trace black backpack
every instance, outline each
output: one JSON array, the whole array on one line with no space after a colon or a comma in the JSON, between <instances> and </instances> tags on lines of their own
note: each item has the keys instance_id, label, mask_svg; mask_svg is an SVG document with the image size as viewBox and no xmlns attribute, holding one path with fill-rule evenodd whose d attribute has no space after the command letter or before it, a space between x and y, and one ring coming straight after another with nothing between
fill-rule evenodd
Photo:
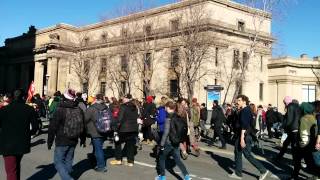
<instances>
[{"instance_id":1,"label":"black backpack","mask_svg":"<svg viewBox=\"0 0 320 180\"><path fill-rule=\"evenodd\" d=\"M184 137L186 137L188 132L188 127L187 122L183 119L175 115L171 118L170 123L169 139L170 141L173 146L179 146L180 143L183 142Z\"/></svg>"},{"instance_id":2,"label":"black backpack","mask_svg":"<svg viewBox=\"0 0 320 180\"><path fill-rule=\"evenodd\" d=\"M78 107L74 108L66 108L66 116L64 124L63 132L66 137L71 138L71 139L80 137L81 133L83 133L84 129L84 125L83 114L82 110Z\"/></svg>"}]
</instances>

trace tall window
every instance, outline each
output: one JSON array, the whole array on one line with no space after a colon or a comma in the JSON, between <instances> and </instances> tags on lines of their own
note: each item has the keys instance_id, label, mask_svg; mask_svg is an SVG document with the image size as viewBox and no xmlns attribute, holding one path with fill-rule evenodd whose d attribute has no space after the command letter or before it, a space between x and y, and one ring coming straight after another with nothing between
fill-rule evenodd
<instances>
[{"instance_id":1,"label":"tall window","mask_svg":"<svg viewBox=\"0 0 320 180\"><path fill-rule=\"evenodd\" d=\"M126 55L122 55L124 56L121 56L121 70L127 72L128 68L128 59Z\"/></svg>"},{"instance_id":2,"label":"tall window","mask_svg":"<svg viewBox=\"0 0 320 180\"><path fill-rule=\"evenodd\" d=\"M105 58L102 58L101 61L101 72L106 72L107 67L107 63Z\"/></svg>"},{"instance_id":3,"label":"tall window","mask_svg":"<svg viewBox=\"0 0 320 180\"><path fill-rule=\"evenodd\" d=\"M259 86L259 98L261 102L263 99L263 88L264 84L262 83L260 83Z\"/></svg>"},{"instance_id":4,"label":"tall window","mask_svg":"<svg viewBox=\"0 0 320 180\"><path fill-rule=\"evenodd\" d=\"M179 21L177 18L176 20L172 20L170 21L171 31L175 31L179 30Z\"/></svg>"},{"instance_id":5,"label":"tall window","mask_svg":"<svg viewBox=\"0 0 320 180\"><path fill-rule=\"evenodd\" d=\"M263 56L260 56L260 71L263 72Z\"/></svg>"},{"instance_id":6,"label":"tall window","mask_svg":"<svg viewBox=\"0 0 320 180\"><path fill-rule=\"evenodd\" d=\"M238 21L238 30L240 31L244 31L245 29L245 22L243 21Z\"/></svg>"},{"instance_id":7,"label":"tall window","mask_svg":"<svg viewBox=\"0 0 320 180\"><path fill-rule=\"evenodd\" d=\"M215 56L215 66L218 66L218 55L219 49L220 48L216 47Z\"/></svg>"},{"instance_id":8,"label":"tall window","mask_svg":"<svg viewBox=\"0 0 320 180\"><path fill-rule=\"evenodd\" d=\"M242 61L243 65L242 63L243 68L247 67L246 68L248 67L248 63L249 57L247 52L243 52L242 57L243 63Z\"/></svg>"},{"instance_id":9,"label":"tall window","mask_svg":"<svg viewBox=\"0 0 320 180\"><path fill-rule=\"evenodd\" d=\"M179 49L174 49L172 50L171 51L171 67L173 68L177 66L179 62Z\"/></svg>"},{"instance_id":10,"label":"tall window","mask_svg":"<svg viewBox=\"0 0 320 180\"><path fill-rule=\"evenodd\" d=\"M126 81L121 81L121 91L122 95L125 95L126 91Z\"/></svg>"},{"instance_id":11,"label":"tall window","mask_svg":"<svg viewBox=\"0 0 320 180\"><path fill-rule=\"evenodd\" d=\"M127 37L128 35L128 30L126 28L122 28L124 29L121 29L121 36L123 37Z\"/></svg>"},{"instance_id":12,"label":"tall window","mask_svg":"<svg viewBox=\"0 0 320 180\"><path fill-rule=\"evenodd\" d=\"M83 62L84 68L83 66L84 70L84 73L88 74L90 70L90 61L88 60L84 60L84 64Z\"/></svg>"},{"instance_id":13,"label":"tall window","mask_svg":"<svg viewBox=\"0 0 320 180\"><path fill-rule=\"evenodd\" d=\"M176 80L170 80L170 96L173 97L177 97L178 95L178 81Z\"/></svg>"},{"instance_id":14,"label":"tall window","mask_svg":"<svg viewBox=\"0 0 320 180\"><path fill-rule=\"evenodd\" d=\"M89 39L90 38L86 37L84 39L84 44L85 46L89 45Z\"/></svg>"},{"instance_id":15,"label":"tall window","mask_svg":"<svg viewBox=\"0 0 320 180\"><path fill-rule=\"evenodd\" d=\"M100 93L104 95L105 95L106 89L106 82L101 82L100 85Z\"/></svg>"},{"instance_id":16,"label":"tall window","mask_svg":"<svg viewBox=\"0 0 320 180\"><path fill-rule=\"evenodd\" d=\"M314 85L303 85L302 89L303 95L302 101L305 102L312 102L316 100L316 86Z\"/></svg>"},{"instance_id":17,"label":"tall window","mask_svg":"<svg viewBox=\"0 0 320 180\"><path fill-rule=\"evenodd\" d=\"M235 49L233 55L233 68L238 69L239 69L239 50L237 49Z\"/></svg>"},{"instance_id":18,"label":"tall window","mask_svg":"<svg viewBox=\"0 0 320 180\"><path fill-rule=\"evenodd\" d=\"M103 32L105 33L102 33L101 38L103 42L106 42L108 37L108 33L107 32Z\"/></svg>"},{"instance_id":19,"label":"tall window","mask_svg":"<svg viewBox=\"0 0 320 180\"><path fill-rule=\"evenodd\" d=\"M151 53L146 53L144 59L145 57L144 62L146 64L144 64L146 68L150 69L151 63Z\"/></svg>"},{"instance_id":20,"label":"tall window","mask_svg":"<svg viewBox=\"0 0 320 180\"><path fill-rule=\"evenodd\" d=\"M145 35L148 36L152 35L151 34L151 30L152 31L151 25L146 25L144 31L145 31Z\"/></svg>"}]
</instances>

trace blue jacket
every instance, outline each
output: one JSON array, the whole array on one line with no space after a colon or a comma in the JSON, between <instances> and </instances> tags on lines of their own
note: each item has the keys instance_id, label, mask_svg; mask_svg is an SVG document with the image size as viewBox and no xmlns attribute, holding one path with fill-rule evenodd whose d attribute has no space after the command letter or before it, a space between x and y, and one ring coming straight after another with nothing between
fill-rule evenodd
<instances>
[{"instance_id":1,"label":"blue jacket","mask_svg":"<svg viewBox=\"0 0 320 180\"><path fill-rule=\"evenodd\" d=\"M165 122L167 115L167 113L164 106L160 106L159 108L158 106L157 112L157 116L156 120L158 125L159 125L160 129L160 133L163 133L164 131Z\"/></svg>"}]
</instances>

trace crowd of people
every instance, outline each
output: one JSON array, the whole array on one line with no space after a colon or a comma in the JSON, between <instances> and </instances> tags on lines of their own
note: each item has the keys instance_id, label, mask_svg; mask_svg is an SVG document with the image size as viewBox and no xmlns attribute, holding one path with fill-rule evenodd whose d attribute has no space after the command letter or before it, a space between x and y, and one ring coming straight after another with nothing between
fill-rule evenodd
<instances>
[{"instance_id":1,"label":"crowd of people","mask_svg":"<svg viewBox=\"0 0 320 180\"><path fill-rule=\"evenodd\" d=\"M84 93L77 93L71 89L67 89L64 93L58 91L51 97L41 98L39 94L34 95L31 99L26 100L25 93L21 90L17 90L12 94L8 93L0 97L0 153L4 158L5 168L8 180L15 180L20 178L20 165L23 155L30 152L30 146L31 136L39 131L39 117L45 117L49 119L47 146L49 150L54 146L54 152L53 159L55 167L62 180L72 180L72 169L75 150L78 144L82 146L92 145L92 153L88 157L94 166L95 171L101 173L107 173L108 169L104 152L104 142L109 139L114 145L114 160L110 161L111 165L125 165L129 167L134 166L136 151L142 148L142 144L152 146L156 159L156 169L158 176L154 179L165 180L165 162L171 155L181 171L185 180L191 179L188 169L180 158L186 160L191 153L196 156L200 155L199 141L206 139L209 146L218 145L220 149L225 150L228 142L234 143L235 171L228 177L238 179L242 179L242 155L260 171L259 180L265 179L270 172L259 161L255 159L251 152L255 142L265 138L266 133L269 138L279 138L286 136L279 153L272 159L277 160L282 158L291 143L293 166L292 179L298 179L301 166L301 160L304 159L313 179L320 178L319 156L320 144L320 100L312 103L305 102L300 103L288 96L284 98L285 114L281 114L276 108L269 104L267 108L261 105L257 106L249 101L248 97L244 95L239 95L236 101L231 104L220 104L216 99L212 105L210 115L205 103L200 104L196 98L190 100L182 98L174 101L163 95L159 103L155 103L155 96L148 96L142 101L135 99L129 93L118 100L114 97L108 98L101 94L93 96L88 96ZM208 136L208 130L214 132L212 137ZM86 142L89 137L90 142Z\"/></svg>"}]
</instances>

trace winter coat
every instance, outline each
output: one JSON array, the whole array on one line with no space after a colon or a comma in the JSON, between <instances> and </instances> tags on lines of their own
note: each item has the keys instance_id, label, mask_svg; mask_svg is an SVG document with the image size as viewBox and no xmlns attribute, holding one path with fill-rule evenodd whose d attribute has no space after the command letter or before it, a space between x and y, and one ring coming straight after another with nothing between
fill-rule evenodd
<instances>
[{"instance_id":1,"label":"winter coat","mask_svg":"<svg viewBox=\"0 0 320 180\"><path fill-rule=\"evenodd\" d=\"M157 116L156 120L158 125L160 129L160 133L163 133L164 132L164 128L167 115L167 113L164 106L160 106L159 108L158 106L157 112Z\"/></svg>"},{"instance_id":2,"label":"winter coat","mask_svg":"<svg viewBox=\"0 0 320 180\"><path fill-rule=\"evenodd\" d=\"M222 108L219 106L215 106L214 108L213 106L211 121L211 125L213 125L217 128L222 127L224 121L225 123L226 119L223 112Z\"/></svg>"},{"instance_id":3,"label":"winter coat","mask_svg":"<svg viewBox=\"0 0 320 180\"><path fill-rule=\"evenodd\" d=\"M57 97L54 97L51 103L48 104L50 104L49 107L49 118L52 118L55 111L60 101L60 97L56 96Z\"/></svg>"},{"instance_id":4,"label":"winter coat","mask_svg":"<svg viewBox=\"0 0 320 180\"><path fill-rule=\"evenodd\" d=\"M145 103L143 106L143 110L142 115L144 123L145 126L149 126L155 123L156 119L156 111L157 113L156 105L153 103Z\"/></svg>"},{"instance_id":5,"label":"winter coat","mask_svg":"<svg viewBox=\"0 0 320 180\"><path fill-rule=\"evenodd\" d=\"M85 115L85 120L86 128L87 132L92 138L103 137L104 135L98 132L96 127L95 122L97 121L98 117L98 112L108 108L105 104L101 102L102 103L96 103L91 106L86 110Z\"/></svg>"},{"instance_id":6,"label":"winter coat","mask_svg":"<svg viewBox=\"0 0 320 180\"><path fill-rule=\"evenodd\" d=\"M207 115L208 117L207 108L205 107L201 109L200 110L200 119L204 121L207 121Z\"/></svg>"},{"instance_id":7,"label":"winter coat","mask_svg":"<svg viewBox=\"0 0 320 180\"><path fill-rule=\"evenodd\" d=\"M37 118L36 120L37 114L33 108L25 104L25 102L19 101L14 101L7 106L3 107L0 111L0 155L20 155L25 154L30 152L30 147L31 147L30 143L32 134L37 131ZM30 131L30 123L32 126L32 131Z\"/></svg>"},{"instance_id":8,"label":"winter coat","mask_svg":"<svg viewBox=\"0 0 320 180\"><path fill-rule=\"evenodd\" d=\"M65 100L65 101L60 102L54 114L53 113L53 117L50 121L48 131L48 138L47 143L49 147L51 147L53 143L54 139L55 141L55 145L58 146L76 146L78 142L78 138L72 138L66 137L66 136L63 131L66 118L67 109L70 108L79 108L77 102L69 100ZM84 132L80 137L81 141L85 141L85 131L82 132ZM84 121L84 115L83 113L79 113L77 118L82 118Z\"/></svg>"},{"instance_id":9,"label":"winter coat","mask_svg":"<svg viewBox=\"0 0 320 180\"><path fill-rule=\"evenodd\" d=\"M307 146L310 143L315 144L316 134L316 130L317 124L316 119L314 114L304 114L306 115L302 116L300 125L299 129L300 139L300 146L303 147Z\"/></svg>"},{"instance_id":10,"label":"winter coat","mask_svg":"<svg viewBox=\"0 0 320 180\"><path fill-rule=\"evenodd\" d=\"M287 111L284 117L283 127L285 131L289 133L290 132L298 132L299 128L299 126L301 115L301 111L299 105L299 104L294 103L290 103L287 107Z\"/></svg>"},{"instance_id":11,"label":"winter coat","mask_svg":"<svg viewBox=\"0 0 320 180\"><path fill-rule=\"evenodd\" d=\"M200 125L200 107L198 106L193 106L190 108L191 116L191 120L193 123L194 127L196 127Z\"/></svg>"},{"instance_id":12,"label":"winter coat","mask_svg":"<svg viewBox=\"0 0 320 180\"><path fill-rule=\"evenodd\" d=\"M120 106L120 110L118 119L119 123L119 132L138 132L138 125L137 121L138 117L138 110L135 104L134 104L130 101L126 103L125 103Z\"/></svg>"}]
</instances>

